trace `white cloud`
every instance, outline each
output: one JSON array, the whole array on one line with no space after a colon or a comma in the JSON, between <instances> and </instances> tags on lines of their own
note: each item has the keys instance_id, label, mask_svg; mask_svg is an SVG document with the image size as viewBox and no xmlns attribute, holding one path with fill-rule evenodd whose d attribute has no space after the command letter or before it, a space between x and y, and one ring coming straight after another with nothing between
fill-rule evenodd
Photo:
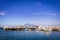
<instances>
[{"instance_id":1,"label":"white cloud","mask_svg":"<svg viewBox=\"0 0 60 40\"><path fill-rule=\"evenodd\" d=\"M56 16L58 14L52 13L44 13L47 15Z\"/></svg>"},{"instance_id":2,"label":"white cloud","mask_svg":"<svg viewBox=\"0 0 60 40\"><path fill-rule=\"evenodd\" d=\"M58 15L56 14L49 14L52 15Z\"/></svg>"},{"instance_id":3,"label":"white cloud","mask_svg":"<svg viewBox=\"0 0 60 40\"><path fill-rule=\"evenodd\" d=\"M7 13L5 12L9 12L7 11L0 11L0 15L3 16Z\"/></svg>"},{"instance_id":4,"label":"white cloud","mask_svg":"<svg viewBox=\"0 0 60 40\"><path fill-rule=\"evenodd\" d=\"M45 15L56 16L58 14L52 13L32 13L35 15Z\"/></svg>"},{"instance_id":5,"label":"white cloud","mask_svg":"<svg viewBox=\"0 0 60 40\"><path fill-rule=\"evenodd\" d=\"M0 15L3 15L1 16L5 15L5 12L0 12Z\"/></svg>"},{"instance_id":6,"label":"white cloud","mask_svg":"<svg viewBox=\"0 0 60 40\"><path fill-rule=\"evenodd\" d=\"M32 13L35 15L39 15L41 13Z\"/></svg>"}]
</instances>

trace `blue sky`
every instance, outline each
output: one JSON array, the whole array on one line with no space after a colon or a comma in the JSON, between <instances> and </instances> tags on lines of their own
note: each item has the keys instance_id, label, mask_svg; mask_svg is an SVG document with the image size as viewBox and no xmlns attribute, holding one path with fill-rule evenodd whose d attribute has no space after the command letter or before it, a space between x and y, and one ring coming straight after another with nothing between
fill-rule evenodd
<instances>
[{"instance_id":1,"label":"blue sky","mask_svg":"<svg viewBox=\"0 0 60 40\"><path fill-rule=\"evenodd\" d=\"M60 0L0 0L0 25L19 25L29 23L43 25L60 25Z\"/></svg>"}]
</instances>

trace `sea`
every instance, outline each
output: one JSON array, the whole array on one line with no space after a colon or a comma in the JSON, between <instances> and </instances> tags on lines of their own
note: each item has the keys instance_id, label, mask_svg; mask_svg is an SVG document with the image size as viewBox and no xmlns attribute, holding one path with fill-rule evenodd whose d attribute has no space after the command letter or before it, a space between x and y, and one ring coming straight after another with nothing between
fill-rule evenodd
<instances>
[{"instance_id":1,"label":"sea","mask_svg":"<svg viewBox=\"0 0 60 40\"><path fill-rule=\"evenodd\" d=\"M0 40L60 40L60 32L57 31L53 32L49 32L51 31L47 32L37 31L4 31L3 28L0 28Z\"/></svg>"}]
</instances>

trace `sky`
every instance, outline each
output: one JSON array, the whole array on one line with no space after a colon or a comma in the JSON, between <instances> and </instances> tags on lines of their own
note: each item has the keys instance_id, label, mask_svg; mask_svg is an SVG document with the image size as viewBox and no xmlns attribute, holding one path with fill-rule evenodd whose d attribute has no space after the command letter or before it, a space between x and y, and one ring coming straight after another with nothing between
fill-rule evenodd
<instances>
[{"instance_id":1,"label":"sky","mask_svg":"<svg viewBox=\"0 0 60 40\"><path fill-rule=\"evenodd\" d=\"M60 25L60 0L0 0L0 25L20 25L28 23L32 24L43 25Z\"/></svg>"}]
</instances>

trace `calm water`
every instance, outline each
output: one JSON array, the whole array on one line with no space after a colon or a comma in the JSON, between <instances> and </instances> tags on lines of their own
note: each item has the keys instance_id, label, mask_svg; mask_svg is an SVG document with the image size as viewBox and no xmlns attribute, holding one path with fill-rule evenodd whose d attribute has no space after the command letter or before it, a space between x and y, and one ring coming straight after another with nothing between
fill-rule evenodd
<instances>
[{"instance_id":1,"label":"calm water","mask_svg":"<svg viewBox=\"0 0 60 40\"><path fill-rule=\"evenodd\" d=\"M38 32L34 31L29 31L31 32L25 31L5 31L2 29L0 29L0 40L60 40L60 32L39 32L37 31Z\"/></svg>"}]
</instances>

